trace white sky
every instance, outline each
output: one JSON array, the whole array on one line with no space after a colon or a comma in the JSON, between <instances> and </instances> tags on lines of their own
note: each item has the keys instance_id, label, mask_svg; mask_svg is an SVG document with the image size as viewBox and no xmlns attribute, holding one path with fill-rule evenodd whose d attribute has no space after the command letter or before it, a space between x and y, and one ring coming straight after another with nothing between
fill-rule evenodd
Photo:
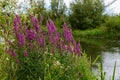
<instances>
[{"instance_id":1,"label":"white sky","mask_svg":"<svg viewBox=\"0 0 120 80\"><path fill-rule=\"evenodd\" d=\"M105 12L109 14L120 14L120 0L118 0L111 5L105 9ZM69 6L70 2L75 0L64 0L67 6ZM104 0L105 5L106 5L113 1L114 0ZM47 6L51 5L50 4L50 1L52 0L45 0ZM26 0L18 0L20 5L21 2L26 1L28 0ZM23 4L24 3L22 3L22 4ZM26 3L25 2L25 4L26 4Z\"/></svg>"}]
</instances>

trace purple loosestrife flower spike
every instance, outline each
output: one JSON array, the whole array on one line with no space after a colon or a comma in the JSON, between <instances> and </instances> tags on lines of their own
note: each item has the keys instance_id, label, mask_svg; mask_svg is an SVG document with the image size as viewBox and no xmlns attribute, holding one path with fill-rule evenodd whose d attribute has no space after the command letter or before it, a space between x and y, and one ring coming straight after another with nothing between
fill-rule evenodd
<instances>
[{"instance_id":1,"label":"purple loosestrife flower spike","mask_svg":"<svg viewBox=\"0 0 120 80\"><path fill-rule=\"evenodd\" d=\"M24 53L24 57L28 57L28 53L25 49Z\"/></svg>"},{"instance_id":2,"label":"purple loosestrife flower spike","mask_svg":"<svg viewBox=\"0 0 120 80\"><path fill-rule=\"evenodd\" d=\"M29 30L27 29L26 31L27 37L29 41L34 39L35 37L35 32L33 30Z\"/></svg>"},{"instance_id":3,"label":"purple loosestrife flower spike","mask_svg":"<svg viewBox=\"0 0 120 80\"><path fill-rule=\"evenodd\" d=\"M56 26L55 26L53 21L50 19L50 22L51 32L55 32L56 30Z\"/></svg>"},{"instance_id":4,"label":"purple loosestrife flower spike","mask_svg":"<svg viewBox=\"0 0 120 80\"><path fill-rule=\"evenodd\" d=\"M39 31L40 31L38 19L36 17L35 19L36 25L35 26L37 34Z\"/></svg>"},{"instance_id":5,"label":"purple loosestrife flower spike","mask_svg":"<svg viewBox=\"0 0 120 80\"><path fill-rule=\"evenodd\" d=\"M32 25L33 27L35 24L35 19L33 15L30 15L30 17Z\"/></svg>"},{"instance_id":6,"label":"purple loosestrife flower spike","mask_svg":"<svg viewBox=\"0 0 120 80\"><path fill-rule=\"evenodd\" d=\"M44 36L41 41L41 44L43 48L45 44Z\"/></svg>"},{"instance_id":7,"label":"purple loosestrife flower spike","mask_svg":"<svg viewBox=\"0 0 120 80\"><path fill-rule=\"evenodd\" d=\"M14 31L17 32L18 30L18 25L16 17L14 20Z\"/></svg>"},{"instance_id":8,"label":"purple loosestrife flower spike","mask_svg":"<svg viewBox=\"0 0 120 80\"><path fill-rule=\"evenodd\" d=\"M77 48L76 41L73 41L74 49L75 54L77 52Z\"/></svg>"},{"instance_id":9,"label":"purple loosestrife flower spike","mask_svg":"<svg viewBox=\"0 0 120 80\"><path fill-rule=\"evenodd\" d=\"M53 21L52 21L50 18L49 23L47 23L48 31L49 34L53 34L56 30L56 28Z\"/></svg>"},{"instance_id":10,"label":"purple loosestrife flower spike","mask_svg":"<svg viewBox=\"0 0 120 80\"><path fill-rule=\"evenodd\" d=\"M25 42L25 39L24 34L17 33L19 34L17 34L18 40L20 45L24 46Z\"/></svg>"},{"instance_id":11,"label":"purple loosestrife flower spike","mask_svg":"<svg viewBox=\"0 0 120 80\"><path fill-rule=\"evenodd\" d=\"M68 29L66 23L64 23L63 33L66 41L70 41L68 42L72 41L72 34L69 28Z\"/></svg>"},{"instance_id":12,"label":"purple loosestrife flower spike","mask_svg":"<svg viewBox=\"0 0 120 80\"><path fill-rule=\"evenodd\" d=\"M16 16L16 19L19 25L21 24L20 18L17 14Z\"/></svg>"},{"instance_id":13,"label":"purple loosestrife flower spike","mask_svg":"<svg viewBox=\"0 0 120 80\"><path fill-rule=\"evenodd\" d=\"M17 55L15 51L13 51L12 54L15 59Z\"/></svg>"}]
</instances>

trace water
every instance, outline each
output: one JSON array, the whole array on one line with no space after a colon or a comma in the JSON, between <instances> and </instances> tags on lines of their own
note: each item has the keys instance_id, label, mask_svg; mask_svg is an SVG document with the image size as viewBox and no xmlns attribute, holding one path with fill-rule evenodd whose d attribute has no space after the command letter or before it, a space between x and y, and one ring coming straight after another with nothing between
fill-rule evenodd
<instances>
[{"instance_id":1,"label":"water","mask_svg":"<svg viewBox=\"0 0 120 80\"><path fill-rule=\"evenodd\" d=\"M120 80L120 40L116 40L104 39L87 39L83 38L85 39L80 39L81 41L80 40L82 48L82 49L86 51L85 52L89 55L87 56L91 56L93 62L95 58L99 55L103 56L102 57L103 67L103 69L106 74L106 80L112 80L111 78L112 76L115 62L117 63L116 66L115 80ZM93 69L94 71L99 73L98 71L98 67L96 66L94 66ZM100 62L100 58L97 62L99 64Z\"/></svg>"}]
</instances>

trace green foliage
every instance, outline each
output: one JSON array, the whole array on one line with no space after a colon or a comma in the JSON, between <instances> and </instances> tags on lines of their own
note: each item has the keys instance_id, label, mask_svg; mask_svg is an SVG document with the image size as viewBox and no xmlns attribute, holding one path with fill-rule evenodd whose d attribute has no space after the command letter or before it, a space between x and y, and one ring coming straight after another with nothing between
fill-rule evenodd
<instances>
[{"instance_id":1,"label":"green foliage","mask_svg":"<svg viewBox=\"0 0 120 80\"><path fill-rule=\"evenodd\" d=\"M115 80L115 76L116 68L116 63L115 61L114 68L112 78L112 80Z\"/></svg>"},{"instance_id":2,"label":"green foliage","mask_svg":"<svg viewBox=\"0 0 120 80\"><path fill-rule=\"evenodd\" d=\"M0 78L1 80L5 80L7 75L8 75L7 70L7 69L9 66L8 67L9 62L10 62L8 57L4 49L5 48L5 44L4 44L0 42Z\"/></svg>"},{"instance_id":3,"label":"green foliage","mask_svg":"<svg viewBox=\"0 0 120 80\"><path fill-rule=\"evenodd\" d=\"M49 10L48 11L48 15L55 23L58 28L59 25L59 29L60 27L63 23L68 21L68 17L66 16L67 8L66 3L65 5L64 0L51 0L51 6L50 4L51 9Z\"/></svg>"},{"instance_id":4,"label":"green foliage","mask_svg":"<svg viewBox=\"0 0 120 80\"><path fill-rule=\"evenodd\" d=\"M79 56L64 53L60 54L58 53L54 54L56 55L50 54L47 53L47 55L45 59L46 59L45 62L46 60L45 67L46 65L45 70L45 80L79 80L77 79L82 80L96 80L96 78L91 71L90 68L91 63L88 60L87 56L86 56L84 52L82 57L77 57Z\"/></svg>"},{"instance_id":5,"label":"green foliage","mask_svg":"<svg viewBox=\"0 0 120 80\"><path fill-rule=\"evenodd\" d=\"M112 16L107 19L106 20L106 24L107 30L109 33L116 34L120 32L120 16L119 15L117 16Z\"/></svg>"},{"instance_id":6,"label":"green foliage","mask_svg":"<svg viewBox=\"0 0 120 80\"><path fill-rule=\"evenodd\" d=\"M17 0L0 0L0 11L3 12L11 13L15 13L15 11L17 8L16 4Z\"/></svg>"},{"instance_id":7,"label":"green foliage","mask_svg":"<svg viewBox=\"0 0 120 80\"><path fill-rule=\"evenodd\" d=\"M93 29L92 29L81 31L83 30L75 30L73 31L73 35L76 37L83 37L92 38L90 37L98 38L103 37L105 36L102 36L106 34L106 30L105 27L101 27Z\"/></svg>"},{"instance_id":8,"label":"green foliage","mask_svg":"<svg viewBox=\"0 0 120 80\"><path fill-rule=\"evenodd\" d=\"M66 11L66 6L64 2L64 0L51 0L51 12L53 13L54 17L59 17L60 15L64 15Z\"/></svg>"},{"instance_id":9,"label":"green foliage","mask_svg":"<svg viewBox=\"0 0 120 80\"><path fill-rule=\"evenodd\" d=\"M103 17L102 19L102 15L104 8L104 6L102 0L75 0L75 2L72 2L71 5L71 11L69 19L70 23L72 26L72 28L77 29L83 29L94 28L102 23Z\"/></svg>"}]
</instances>

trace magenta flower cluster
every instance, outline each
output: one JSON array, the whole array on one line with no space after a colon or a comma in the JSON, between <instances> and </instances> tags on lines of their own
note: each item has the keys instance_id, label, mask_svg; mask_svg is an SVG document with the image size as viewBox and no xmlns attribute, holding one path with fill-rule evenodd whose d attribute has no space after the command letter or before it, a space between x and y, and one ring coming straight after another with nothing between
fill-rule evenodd
<instances>
[{"instance_id":1,"label":"magenta flower cluster","mask_svg":"<svg viewBox=\"0 0 120 80\"><path fill-rule=\"evenodd\" d=\"M64 33L63 31L65 39L65 40L69 42L72 41L72 34L71 30L67 27L66 23L64 23L64 29L63 27Z\"/></svg>"},{"instance_id":2,"label":"magenta flower cluster","mask_svg":"<svg viewBox=\"0 0 120 80\"><path fill-rule=\"evenodd\" d=\"M60 53L64 53L65 52L70 53L74 53L79 55L79 56L81 55L80 44L81 43L76 43L75 39L74 41L73 38L71 29L67 27L66 23L64 23L63 29L63 33L57 31L56 27L54 23L51 19L48 20L47 25L47 32L42 31L41 27L43 27L42 24L43 17L40 14L40 21L32 15L30 15L30 21L31 25L28 29L28 25L25 24L25 22L23 26L20 19L20 18L17 14L16 17L14 19L14 33L16 38L15 41L16 42L18 47L19 47L18 50L14 49L11 44L10 47L11 45L10 50L12 46L12 54L16 59L19 56L20 57L18 53L19 52L19 48L22 49L21 54L23 54L24 57L29 57L30 54L28 53L31 52L26 49L30 49L31 51L35 49L36 51L36 49L40 52L42 51L44 53L48 47L48 46L52 46L50 47L49 47L51 52L54 53L55 53L56 50L59 50Z\"/></svg>"}]
</instances>

